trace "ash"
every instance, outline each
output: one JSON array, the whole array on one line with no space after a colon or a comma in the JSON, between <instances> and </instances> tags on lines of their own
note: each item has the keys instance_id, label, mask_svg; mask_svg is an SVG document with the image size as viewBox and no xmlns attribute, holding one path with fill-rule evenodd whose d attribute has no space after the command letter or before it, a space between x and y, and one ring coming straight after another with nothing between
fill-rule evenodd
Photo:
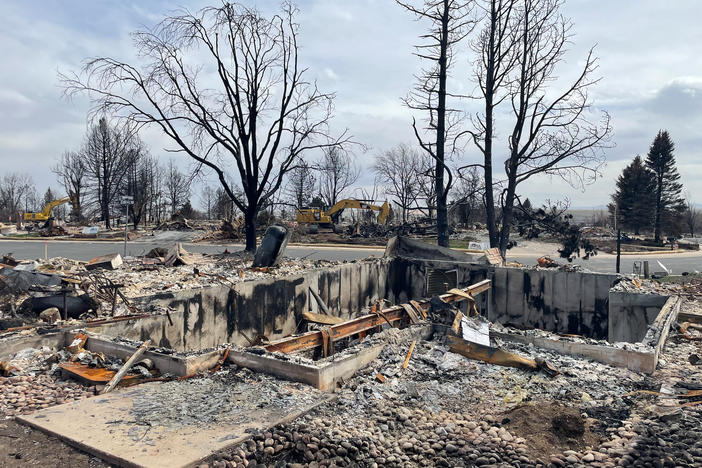
<instances>
[{"instance_id":1,"label":"ash","mask_svg":"<svg viewBox=\"0 0 702 468\"><path fill-rule=\"evenodd\" d=\"M258 409L273 411L284 409L288 411L301 410L317 400L320 393L305 385L283 381L233 366L218 372L210 376L179 381L166 382L152 388L147 392L136 390L133 394L134 402L130 412L137 425L154 426L164 426L171 428L190 426L212 425L224 422L234 424L249 421L251 410Z\"/></svg>"}]
</instances>

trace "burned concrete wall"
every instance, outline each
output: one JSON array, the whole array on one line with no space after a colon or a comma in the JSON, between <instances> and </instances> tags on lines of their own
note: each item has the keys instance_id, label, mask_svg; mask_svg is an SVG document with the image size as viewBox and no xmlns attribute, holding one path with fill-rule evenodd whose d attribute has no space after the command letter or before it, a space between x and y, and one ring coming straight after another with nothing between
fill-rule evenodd
<instances>
[{"instance_id":1,"label":"burned concrete wall","mask_svg":"<svg viewBox=\"0 0 702 468\"><path fill-rule=\"evenodd\" d=\"M648 330L649 325L653 323L669 297L655 294L641 294L628 292L611 291L610 296L610 305L608 342L639 342L643 340Z\"/></svg>"},{"instance_id":2,"label":"burned concrete wall","mask_svg":"<svg viewBox=\"0 0 702 468\"><path fill-rule=\"evenodd\" d=\"M494 268L493 273L490 320L519 327L538 328L558 333L581 335L598 339L606 339L608 335L609 305L609 291L618 275L607 274L507 268Z\"/></svg>"},{"instance_id":3,"label":"burned concrete wall","mask_svg":"<svg viewBox=\"0 0 702 468\"><path fill-rule=\"evenodd\" d=\"M609 290L618 275L495 267L487 265L451 261L396 258L391 269L391 289L400 302L425 295L427 270L431 268L442 268L448 271L456 270L459 286L466 286L485 279L492 279L490 292L478 302L482 312L489 320L507 325L528 328L539 328L560 333L577 334L604 340L608 337L609 315Z\"/></svg>"},{"instance_id":4,"label":"burned concrete wall","mask_svg":"<svg viewBox=\"0 0 702 468\"><path fill-rule=\"evenodd\" d=\"M279 278L268 278L206 288L166 293L138 298L133 302L143 306L165 306L170 308L171 321L164 315L145 318L137 321L109 324L94 330L98 333L138 340L150 339L155 345L182 351L198 350L214 347L224 343L247 345L261 335L273 340L287 336L297 331L298 325L302 322L300 314L306 310L320 312L317 303L309 294L309 288L316 290L333 315L349 318L377 299L388 297L387 279L390 262L382 259L350 263L330 268L315 269L298 275Z\"/></svg>"}]
</instances>

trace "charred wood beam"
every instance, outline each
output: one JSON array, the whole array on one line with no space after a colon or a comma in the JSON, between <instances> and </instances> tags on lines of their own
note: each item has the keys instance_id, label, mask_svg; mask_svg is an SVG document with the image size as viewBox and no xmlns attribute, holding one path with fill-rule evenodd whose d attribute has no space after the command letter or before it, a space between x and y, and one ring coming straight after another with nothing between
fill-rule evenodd
<instances>
[{"instance_id":1,"label":"charred wood beam","mask_svg":"<svg viewBox=\"0 0 702 468\"><path fill-rule=\"evenodd\" d=\"M410 320L409 315L402 305L398 305L383 309L380 313L367 315L348 321L331 326L327 330L329 337L335 341L382 325L386 323L391 323L402 320ZM299 350L324 345L324 338L321 331L314 331L297 336L282 339L269 344L264 348L270 352L279 352L288 353ZM473 296L488 290L491 285L491 280L484 280L460 290ZM446 302L459 302L467 299L464 295L448 293L438 296ZM412 301L418 304L425 316L429 305L429 298L419 301Z\"/></svg>"}]
</instances>

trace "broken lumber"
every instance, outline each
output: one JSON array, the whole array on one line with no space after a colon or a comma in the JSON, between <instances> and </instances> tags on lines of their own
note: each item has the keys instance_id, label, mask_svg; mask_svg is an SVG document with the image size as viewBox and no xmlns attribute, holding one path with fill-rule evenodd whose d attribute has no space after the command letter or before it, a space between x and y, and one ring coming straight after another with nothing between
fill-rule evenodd
<instances>
[{"instance_id":1,"label":"broken lumber","mask_svg":"<svg viewBox=\"0 0 702 468\"><path fill-rule=\"evenodd\" d=\"M416 340L413 340L409 348L408 352L404 361L401 368L405 369L408 367L409 361L413 352L416 342Z\"/></svg>"},{"instance_id":2,"label":"broken lumber","mask_svg":"<svg viewBox=\"0 0 702 468\"><path fill-rule=\"evenodd\" d=\"M321 324L330 325L338 324L344 322L341 318L328 315L319 314L310 312L302 312L303 318L309 322Z\"/></svg>"},{"instance_id":3,"label":"broken lumber","mask_svg":"<svg viewBox=\"0 0 702 468\"><path fill-rule=\"evenodd\" d=\"M475 316L479 315L477 310L475 298L471 294L456 288L453 288L447 292L454 294L461 295L469 301L469 316Z\"/></svg>"},{"instance_id":4,"label":"broken lumber","mask_svg":"<svg viewBox=\"0 0 702 468\"><path fill-rule=\"evenodd\" d=\"M376 313L370 314L330 326L326 331L328 334L327 338L331 338L334 341L380 326L386 323L391 324L396 321L409 319L407 312L400 304L382 310ZM268 352L280 352L287 353L299 350L323 345L325 341L321 331L314 331L292 337L284 338L264 346ZM488 290L491 284L491 280L485 280L460 290L475 295ZM455 294L448 293L438 296L444 301L449 303L463 301L465 297ZM429 299L425 299L415 302L419 305L419 309L424 316L429 306Z\"/></svg>"},{"instance_id":5,"label":"broken lumber","mask_svg":"<svg viewBox=\"0 0 702 468\"><path fill-rule=\"evenodd\" d=\"M538 370L537 362L500 349L475 343L469 342L457 337L448 335L451 351L462 355L470 359L478 360L489 363L509 367L513 367L526 370Z\"/></svg>"},{"instance_id":6,"label":"broken lumber","mask_svg":"<svg viewBox=\"0 0 702 468\"><path fill-rule=\"evenodd\" d=\"M139 347L112 378L105 387L100 393L103 394L107 393L111 391L118 385L120 381L125 375L133 366L137 361L148 349L149 341L147 340Z\"/></svg>"},{"instance_id":7,"label":"broken lumber","mask_svg":"<svg viewBox=\"0 0 702 468\"><path fill-rule=\"evenodd\" d=\"M177 243L169 250L164 262L164 264L169 267L183 265L191 265L193 262L192 258L188 252L183 248L181 243Z\"/></svg>"},{"instance_id":8,"label":"broken lumber","mask_svg":"<svg viewBox=\"0 0 702 468\"><path fill-rule=\"evenodd\" d=\"M77 362L66 361L58 364L60 370L63 377L70 377L83 383L89 385L106 385L116 374L116 372L108 369L97 367L93 367ZM126 375L120 381L124 383L132 383L143 378L139 375Z\"/></svg>"},{"instance_id":9,"label":"broken lumber","mask_svg":"<svg viewBox=\"0 0 702 468\"><path fill-rule=\"evenodd\" d=\"M317 292L315 292L310 286L309 290L312 295L317 303L319 307L326 315L330 315L328 308L321 298Z\"/></svg>"}]
</instances>

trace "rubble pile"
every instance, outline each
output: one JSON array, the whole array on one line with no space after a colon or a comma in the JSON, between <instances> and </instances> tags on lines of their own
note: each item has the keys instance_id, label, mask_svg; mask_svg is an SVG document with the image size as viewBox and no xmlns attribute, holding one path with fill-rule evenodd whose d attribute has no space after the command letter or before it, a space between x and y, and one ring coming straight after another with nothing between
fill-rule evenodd
<instances>
[{"instance_id":1,"label":"rubble pile","mask_svg":"<svg viewBox=\"0 0 702 468\"><path fill-rule=\"evenodd\" d=\"M238 217L231 221L227 220L222 220L220 224L210 224L212 223L198 225L198 228L206 230L204 234L195 241L198 242L207 242L227 240L227 241L236 240L245 240L244 221L243 217Z\"/></svg>"},{"instance_id":2,"label":"rubble pile","mask_svg":"<svg viewBox=\"0 0 702 468\"><path fill-rule=\"evenodd\" d=\"M105 272L106 276L115 283L123 284L122 292L128 297L137 297L160 292L193 289L222 284L231 284L273 276L282 276L302 273L311 269L329 267L339 263L330 261L301 259L285 260L275 267L269 268L250 268L253 257L250 253L237 252L232 254L209 255L205 254L189 254L192 261L190 264L171 267L156 264L144 263L138 260L127 262L122 269Z\"/></svg>"},{"instance_id":3,"label":"rubble pile","mask_svg":"<svg viewBox=\"0 0 702 468\"><path fill-rule=\"evenodd\" d=\"M123 259L117 255L98 257L100 268L92 268L91 262L81 262L59 257L32 262L30 271L15 271L10 267L3 268L0 274L18 278L10 282L6 276L0 277L0 329L18 327L25 323L33 323L40 319L40 313L51 307L62 308L62 291L69 287L69 319L75 319L136 314L140 312L130 303L129 299L167 291L177 291L219 285L226 285L273 276L281 276L301 273L313 268L322 268L340 264L332 261L301 259L286 259L274 267L262 268L252 268L253 255L244 251L214 255L188 252L178 245L177 256L170 256L174 249L153 249L143 257ZM40 280L48 285L38 292L36 287ZM38 297L49 297L39 301Z\"/></svg>"},{"instance_id":4,"label":"rubble pile","mask_svg":"<svg viewBox=\"0 0 702 468\"><path fill-rule=\"evenodd\" d=\"M664 281L641 279L636 276L624 278L612 287L612 291L627 292L631 292L643 294L659 294L665 296L680 296L692 299L702 297L702 279L695 277L680 276L681 282L673 281L668 278Z\"/></svg>"}]
</instances>

